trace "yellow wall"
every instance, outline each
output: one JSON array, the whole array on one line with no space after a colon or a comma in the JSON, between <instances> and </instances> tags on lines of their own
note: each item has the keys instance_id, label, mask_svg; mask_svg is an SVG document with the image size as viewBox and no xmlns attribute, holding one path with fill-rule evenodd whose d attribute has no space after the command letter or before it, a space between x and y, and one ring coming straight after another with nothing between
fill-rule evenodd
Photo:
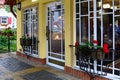
<instances>
[{"instance_id":1,"label":"yellow wall","mask_svg":"<svg viewBox=\"0 0 120 80\"><path fill-rule=\"evenodd\" d=\"M39 0L35 2L32 2L32 0L24 0L22 3L22 9L29 7L34 5L38 5L39 12L38 13L39 17L38 15L39 18L38 21L39 19L38 24L38 29L39 41L40 41L38 45L38 48L39 58L46 58L46 4L51 2L55 0ZM70 48L69 45L72 44L73 44L73 5L72 7L73 3L74 0L64 0L63 4L64 2L65 11L64 18L65 16L64 20L65 18L65 65L68 66L73 66L73 62L74 58L73 56L74 56L73 52L73 48ZM22 28L23 24L18 22L23 22L21 21L22 15L21 17L22 13L21 14L22 10L21 9L21 13L19 10L17 13L17 17L18 15L17 19L18 23L17 24L17 48L18 52L20 48L21 49L20 45L19 41L20 43L19 39L22 35L23 27Z\"/></svg>"},{"instance_id":2,"label":"yellow wall","mask_svg":"<svg viewBox=\"0 0 120 80\"><path fill-rule=\"evenodd\" d=\"M74 64L73 65L74 56L73 51L73 47L68 46L73 44L73 1L75 0L66 0L64 1L65 11L65 65L67 66L71 66L71 68Z\"/></svg>"},{"instance_id":3,"label":"yellow wall","mask_svg":"<svg viewBox=\"0 0 120 80\"><path fill-rule=\"evenodd\" d=\"M20 39L18 39L22 36L21 23L19 22L22 22L21 17L21 12L19 11L17 11L17 15L20 15L18 16L17 17L17 51L19 51L19 49L22 49L20 45Z\"/></svg>"}]
</instances>

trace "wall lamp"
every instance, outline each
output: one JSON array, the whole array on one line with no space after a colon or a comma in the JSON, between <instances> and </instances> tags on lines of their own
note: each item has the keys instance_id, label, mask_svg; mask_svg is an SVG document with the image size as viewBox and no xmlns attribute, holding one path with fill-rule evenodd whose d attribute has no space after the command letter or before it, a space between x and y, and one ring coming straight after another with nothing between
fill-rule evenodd
<instances>
[{"instance_id":1,"label":"wall lamp","mask_svg":"<svg viewBox=\"0 0 120 80\"><path fill-rule=\"evenodd\" d=\"M20 0L17 4L17 9L20 10L21 10L21 4Z\"/></svg>"}]
</instances>

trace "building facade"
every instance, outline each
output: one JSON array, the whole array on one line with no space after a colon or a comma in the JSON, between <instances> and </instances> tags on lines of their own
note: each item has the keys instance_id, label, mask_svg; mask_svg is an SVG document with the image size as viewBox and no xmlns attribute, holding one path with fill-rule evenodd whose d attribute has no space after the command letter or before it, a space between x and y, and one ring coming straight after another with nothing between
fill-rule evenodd
<instances>
[{"instance_id":1,"label":"building facade","mask_svg":"<svg viewBox=\"0 0 120 80\"><path fill-rule=\"evenodd\" d=\"M88 80L93 78L96 80L106 80L111 79L115 80L120 79L119 74L120 76L120 54L119 50L120 46L119 40L120 42L119 34L120 36L120 12L119 14L120 6L120 1L118 0L21 0L21 9L17 11L17 55L23 57L27 58L34 61L38 62L42 64L48 64L48 65L56 67L63 70L69 74L71 74L74 76L82 78L84 80ZM91 42L96 41L98 42L98 46L104 47L104 43L108 45L109 50L107 54L102 51L96 51L97 55L98 58L89 57L81 58L76 49L75 45L76 41L80 44L86 43L84 42L86 41ZM100 55L98 55L98 52L101 52Z\"/></svg>"},{"instance_id":2,"label":"building facade","mask_svg":"<svg viewBox=\"0 0 120 80\"><path fill-rule=\"evenodd\" d=\"M0 30L3 29L5 29L9 27L13 29L16 29L16 19L12 13L8 12L3 8L1 8L0 11Z\"/></svg>"}]
</instances>

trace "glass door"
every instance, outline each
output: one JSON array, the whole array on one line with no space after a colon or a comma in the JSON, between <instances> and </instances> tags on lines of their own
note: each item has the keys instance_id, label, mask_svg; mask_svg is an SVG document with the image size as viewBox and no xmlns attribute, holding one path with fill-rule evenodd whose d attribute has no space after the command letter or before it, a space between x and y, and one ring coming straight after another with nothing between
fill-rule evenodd
<instances>
[{"instance_id":1,"label":"glass door","mask_svg":"<svg viewBox=\"0 0 120 80\"><path fill-rule=\"evenodd\" d=\"M65 51L64 46L64 6L62 4L58 3L51 3L53 4L48 4L47 9L47 25L46 30L47 28L46 32L47 30L47 37L48 45L47 43L48 47L47 60L47 64L55 66L62 69L64 68L65 62L64 64L65 58L65 56L64 49Z\"/></svg>"}]
</instances>

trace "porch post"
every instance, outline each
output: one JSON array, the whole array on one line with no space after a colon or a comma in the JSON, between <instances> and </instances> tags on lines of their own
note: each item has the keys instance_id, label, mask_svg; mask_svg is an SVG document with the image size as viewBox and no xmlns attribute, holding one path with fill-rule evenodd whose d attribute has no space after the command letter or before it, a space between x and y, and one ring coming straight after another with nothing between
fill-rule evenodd
<instances>
[{"instance_id":1,"label":"porch post","mask_svg":"<svg viewBox=\"0 0 120 80\"><path fill-rule=\"evenodd\" d=\"M73 28L73 20L72 22L73 18L72 15L73 17L73 11L72 13L73 9L73 1L75 0L64 0L65 14L64 13L65 21L65 66L67 66L72 67L74 62L74 57L73 48L69 47L70 44L73 44L73 38L74 40L73 35L72 33L74 32L72 32Z\"/></svg>"}]
</instances>

